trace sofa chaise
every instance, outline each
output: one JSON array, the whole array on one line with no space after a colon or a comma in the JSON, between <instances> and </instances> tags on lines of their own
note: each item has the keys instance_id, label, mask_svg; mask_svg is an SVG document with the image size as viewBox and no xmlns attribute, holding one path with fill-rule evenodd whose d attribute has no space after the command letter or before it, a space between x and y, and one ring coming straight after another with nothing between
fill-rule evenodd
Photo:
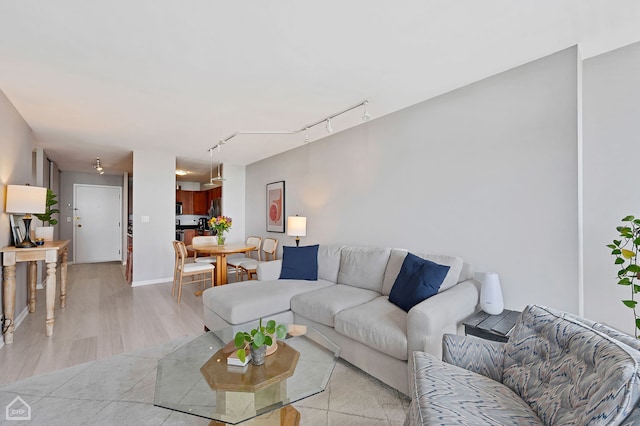
<instances>
[{"instance_id":1,"label":"sofa chaise","mask_svg":"<svg viewBox=\"0 0 640 426\"><path fill-rule=\"evenodd\" d=\"M638 406L640 394L640 344L637 339L603 325L548 308L532 305L523 311L507 343L490 342L473 336L445 335L442 361L430 354L418 351L412 354L411 394L412 400L404 426L441 424L524 425L625 425L640 424L640 410Z\"/></svg>"},{"instance_id":2,"label":"sofa chaise","mask_svg":"<svg viewBox=\"0 0 640 426\"><path fill-rule=\"evenodd\" d=\"M473 278L471 267L458 257L425 255L419 257L449 267L438 293L414 306L407 312L389 301L389 295L407 254L406 250L384 248L328 246L320 245L317 252L317 280L280 279L282 260L261 263L257 269L258 281L246 281L207 289L203 295L205 328L218 331L224 329L229 330L228 340L238 330L254 326L260 318L273 319L281 323L294 323L313 327L340 346L342 358L403 393L409 395L408 360L413 351L425 351L439 357L442 352L442 334L462 332L461 321L476 311L479 297L478 284Z\"/></svg>"}]
</instances>

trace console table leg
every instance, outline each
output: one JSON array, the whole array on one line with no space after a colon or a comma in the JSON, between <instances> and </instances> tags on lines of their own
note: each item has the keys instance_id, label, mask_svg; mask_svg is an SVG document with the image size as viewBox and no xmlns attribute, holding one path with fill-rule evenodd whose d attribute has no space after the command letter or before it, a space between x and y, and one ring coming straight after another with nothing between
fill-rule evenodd
<instances>
[{"instance_id":1,"label":"console table leg","mask_svg":"<svg viewBox=\"0 0 640 426\"><path fill-rule=\"evenodd\" d=\"M53 332L54 320L54 314L56 290L56 270L57 258L56 261L47 263L46 295L46 336L52 336Z\"/></svg>"},{"instance_id":2,"label":"console table leg","mask_svg":"<svg viewBox=\"0 0 640 426\"><path fill-rule=\"evenodd\" d=\"M62 253L61 267L61 271L60 275L61 279L60 294L60 305L63 309L66 305L66 297L67 275L67 264L68 250L65 248Z\"/></svg>"},{"instance_id":3,"label":"console table leg","mask_svg":"<svg viewBox=\"0 0 640 426\"><path fill-rule=\"evenodd\" d=\"M4 267L3 294L3 305L5 320L9 322L9 326L4 336L4 341L7 345L13 342L14 328L15 303L16 289L16 269L15 264Z\"/></svg>"},{"instance_id":4,"label":"console table leg","mask_svg":"<svg viewBox=\"0 0 640 426\"><path fill-rule=\"evenodd\" d=\"M29 303L29 312L31 313L35 312L36 304L36 293L37 271L37 261L28 261L28 277L29 287L28 289L29 293L28 297Z\"/></svg>"}]
</instances>

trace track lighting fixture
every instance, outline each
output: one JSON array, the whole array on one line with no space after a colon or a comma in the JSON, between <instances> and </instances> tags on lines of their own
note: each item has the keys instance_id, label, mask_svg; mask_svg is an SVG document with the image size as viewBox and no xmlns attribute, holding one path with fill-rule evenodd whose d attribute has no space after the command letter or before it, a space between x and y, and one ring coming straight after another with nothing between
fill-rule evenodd
<instances>
[{"instance_id":1,"label":"track lighting fixture","mask_svg":"<svg viewBox=\"0 0 640 426\"><path fill-rule=\"evenodd\" d=\"M333 131L333 130L330 119L329 117L326 121L325 128L328 133L332 133Z\"/></svg>"},{"instance_id":2,"label":"track lighting fixture","mask_svg":"<svg viewBox=\"0 0 640 426\"><path fill-rule=\"evenodd\" d=\"M368 104L368 100L363 102L364 110L362 117L362 121L369 121L371 117L369 113L368 112L368 107L367 109Z\"/></svg>"},{"instance_id":3,"label":"track lighting fixture","mask_svg":"<svg viewBox=\"0 0 640 426\"><path fill-rule=\"evenodd\" d=\"M100 175L104 174L104 170L101 165L99 157L96 158L96 162L93 166L94 168Z\"/></svg>"},{"instance_id":4,"label":"track lighting fixture","mask_svg":"<svg viewBox=\"0 0 640 426\"><path fill-rule=\"evenodd\" d=\"M335 113L315 122L306 125L298 130L288 131L285 130L281 131L238 131L221 140L213 147L220 150L221 145L224 144L233 138L239 135L248 135L252 134L256 135L261 134L272 134L276 135L297 134L305 131L305 143L309 143L308 130L311 128L323 123L325 123L325 128L330 134L333 130L331 119L332 119L355 109L364 106L364 111L362 117L362 121L368 121L371 117L368 111L368 100L365 100L359 103L339 112Z\"/></svg>"}]
</instances>

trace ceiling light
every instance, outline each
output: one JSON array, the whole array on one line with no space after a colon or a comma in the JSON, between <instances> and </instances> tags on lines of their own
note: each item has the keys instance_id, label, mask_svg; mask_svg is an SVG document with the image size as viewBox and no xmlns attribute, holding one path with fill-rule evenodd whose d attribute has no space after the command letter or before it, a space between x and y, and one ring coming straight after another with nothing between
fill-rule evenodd
<instances>
[{"instance_id":1,"label":"ceiling light","mask_svg":"<svg viewBox=\"0 0 640 426\"><path fill-rule=\"evenodd\" d=\"M101 165L99 157L96 158L96 162L93 166L96 171L100 174L104 174L104 170Z\"/></svg>"},{"instance_id":2,"label":"ceiling light","mask_svg":"<svg viewBox=\"0 0 640 426\"><path fill-rule=\"evenodd\" d=\"M184 176L188 174L189 172L185 170L179 169L178 168L175 172L176 175L180 176Z\"/></svg>"},{"instance_id":3,"label":"ceiling light","mask_svg":"<svg viewBox=\"0 0 640 426\"><path fill-rule=\"evenodd\" d=\"M224 181L225 179L221 176L220 169L220 162L218 162L217 169L217 173L218 171L217 177L212 180L214 181Z\"/></svg>"},{"instance_id":4,"label":"ceiling light","mask_svg":"<svg viewBox=\"0 0 640 426\"><path fill-rule=\"evenodd\" d=\"M369 121L371 117L371 116L368 112L368 107L367 109L368 104L368 100L363 102L364 110L362 117L362 121Z\"/></svg>"},{"instance_id":5,"label":"ceiling light","mask_svg":"<svg viewBox=\"0 0 640 426\"><path fill-rule=\"evenodd\" d=\"M325 128L328 133L334 132L331 124L331 120L329 117L326 121Z\"/></svg>"},{"instance_id":6,"label":"ceiling light","mask_svg":"<svg viewBox=\"0 0 640 426\"><path fill-rule=\"evenodd\" d=\"M214 182L212 171L213 169L213 148L211 148L209 149L210 157L210 181L204 184L204 185L209 187L215 185Z\"/></svg>"}]
</instances>

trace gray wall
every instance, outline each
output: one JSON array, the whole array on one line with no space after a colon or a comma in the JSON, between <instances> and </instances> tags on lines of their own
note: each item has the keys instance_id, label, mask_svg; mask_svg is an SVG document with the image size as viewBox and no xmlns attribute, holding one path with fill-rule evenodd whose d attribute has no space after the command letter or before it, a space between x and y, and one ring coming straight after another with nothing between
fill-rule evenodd
<instances>
[{"instance_id":1,"label":"gray wall","mask_svg":"<svg viewBox=\"0 0 640 426\"><path fill-rule=\"evenodd\" d=\"M286 180L286 216L298 214L308 217L308 232L302 243L335 243L397 247L418 251L459 255L475 266L477 271L498 271L502 282L506 304L509 308L520 309L530 303L538 303L574 312L578 312L577 133L577 52L572 48L318 141L248 166L246 182L246 234L267 236L265 216L265 184L280 180ZM282 243L293 245L293 239L285 234L269 233Z\"/></svg>"},{"instance_id":2,"label":"gray wall","mask_svg":"<svg viewBox=\"0 0 640 426\"><path fill-rule=\"evenodd\" d=\"M133 160L133 286L172 281L174 264L174 254L171 242L175 239L175 156L170 155L152 150L146 151L134 151ZM148 216L149 222L142 222L142 216Z\"/></svg>"},{"instance_id":3,"label":"gray wall","mask_svg":"<svg viewBox=\"0 0 640 426\"><path fill-rule=\"evenodd\" d=\"M80 184L114 186L123 187L123 181L122 175L101 175L97 173L65 172L60 172L60 192L58 196L58 207L60 211L59 230L61 239L67 239L71 241L69 247L69 262L73 261L73 218L74 214L73 207L73 184ZM72 218L69 223L66 218Z\"/></svg>"},{"instance_id":4,"label":"gray wall","mask_svg":"<svg viewBox=\"0 0 640 426\"><path fill-rule=\"evenodd\" d=\"M10 184L23 185L27 183L34 185L37 183L33 179L34 171L32 167L32 152L35 139L31 129L1 90L0 92L0 153L0 202L2 209L0 216L0 248L12 244L9 215L5 213L6 185ZM16 317L22 313L27 305L27 284L26 263L19 263L16 269L16 304L15 313ZM0 294L0 307L2 302L2 294Z\"/></svg>"},{"instance_id":5,"label":"gray wall","mask_svg":"<svg viewBox=\"0 0 640 426\"><path fill-rule=\"evenodd\" d=\"M621 303L621 299L631 299L630 288L618 286L616 276L618 268L613 263L614 259L606 245L618 236L615 227L621 224L620 219L630 214L640 218L640 191L638 187L638 150L640 144L640 42L585 61L583 69L583 85L584 89L583 106L584 134L583 152L584 164L584 263L585 315L593 319L606 322L629 333L635 331L632 311Z\"/></svg>"}]
</instances>

